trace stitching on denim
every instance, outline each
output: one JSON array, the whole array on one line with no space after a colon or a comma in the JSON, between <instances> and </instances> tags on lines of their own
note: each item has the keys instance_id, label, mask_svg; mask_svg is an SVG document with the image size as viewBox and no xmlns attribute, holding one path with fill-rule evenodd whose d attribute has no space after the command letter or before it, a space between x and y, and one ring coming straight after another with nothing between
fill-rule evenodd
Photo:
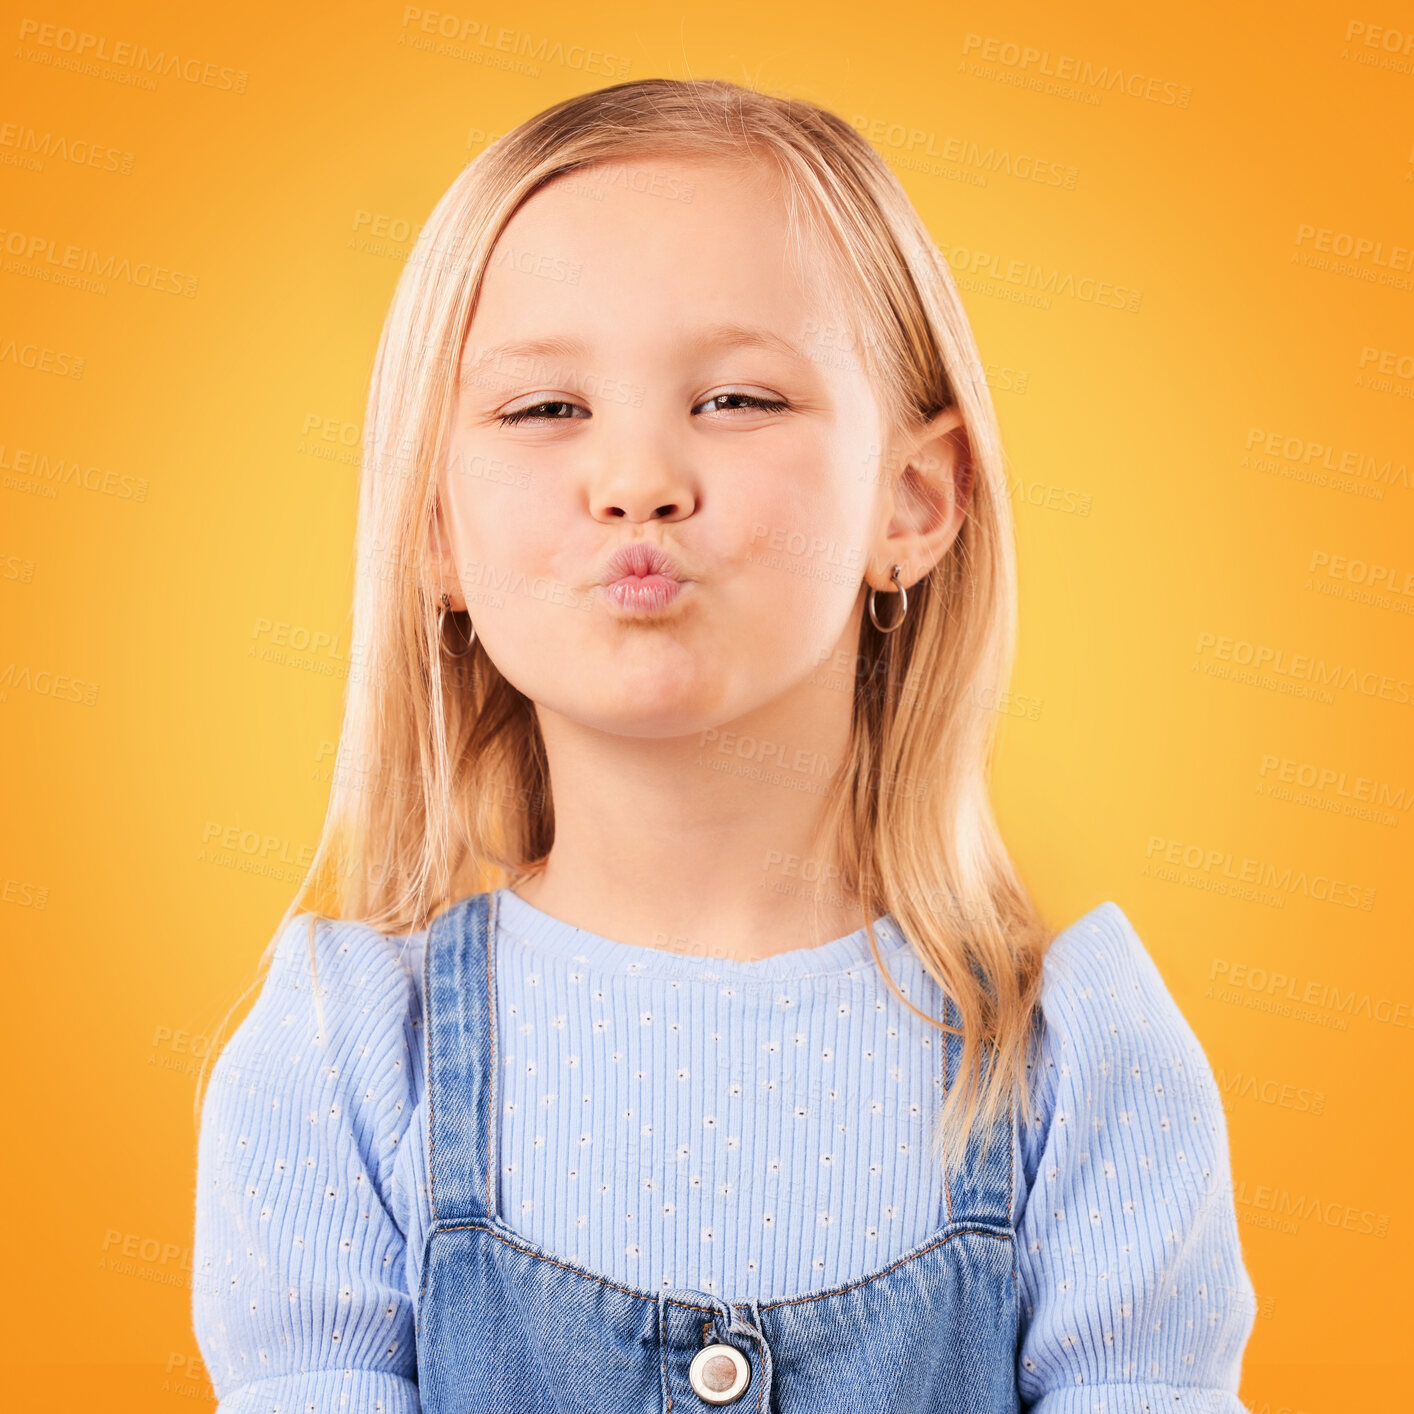
<instances>
[{"instance_id":1,"label":"stitching on denim","mask_svg":"<svg viewBox=\"0 0 1414 1414\"><path fill-rule=\"evenodd\" d=\"M734 1313L739 1316L739 1307L746 1306L750 1320L746 1336L759 1347L758 1359L763 1362L760 1366L753 1366L748 1359L748 1366L758 1386L756 1407L758 1414L761 1409L765 1391L764 1363L767 1358L765 1336L760 1330L756 1314L751 1311L749 1302L729 1302L728 1333L730 1333L731 1317ZM712 1321L703 1321L703 1348L707 1343ZM723 1337L719 1343L731 1345L734 1350L738 1348L730 1340Z\"/></svg>"},{"instance_id":2,"label":"stitching on denim","mask_svg":"<svg viewBox=\"0 0 1414 1414\"><path fill-rule=\"evenodd\" d=\"M940 1032L942 1044L943 1101L946 1102L948 1091L948 1051L952 1038L947 1031ZM944 1163L944 1185L947 1220L949 1224L953 1221L951 1194L951 1179L949 1165ZM947 1017L950 1000L944 992L944 1021L947 1022Z\"/></svg>"},{"instance_id":3,"label":"stitching on denim","mask_svg":"<svg viewBox=\"0 0 1414 1414\"><path fill-rule=\"evenodd\" d=\"M425 1026L424 1047L426 1059L425 1084L427 1099L428 1149L428 1182L429 1204L434 1223L438 1218L435 1190L435 1144L434 1101L432 1037L436 1028L434 1020L435 1010L431 982L431 963L437 931L434 925L429 931L428 941L424 957L424 992Z\"/></svg>"},{"instance_id":4,"label":"stitching on denim","mask_svg":"<svg viewBox=\"0 0 1414 1414\"><path fill-rule=\"evenodd\" d=\"M415 1309L415 1341L420 1341L425 1331L424 1308L426 1294L431 1267L430 1254L431 1241L436 1230L435 1226L430 1228L424 1243L423 1260L417 1301Z\"/></svg>"},{"instance_id":5,"label":"stitching on denim","mask_svg":"<svg viewBox=\"0 0 1414 1414\"><path fill-rule=\"evenodd\" d=\"M752 1322L751 1338L759 1345L758 1358L762 1363L758 1369L753 1367L752 1372L758 1382L757 1412L761 1411L766 1385L765 1374L766 1364L769 1359L763 1332L759 1329L758 1312L751 1312Z\"/></svg>"},{"instance_id":6,"label":"stitching on denim","mask_svg":"<svg viewBox=\"0 0 1414 1414\"><path fill-rule=\"evenodd\" d=\"M488 1111L485 1134L486 1144L487 1186L486 1209L488 1215L495 1216L497 1211L493 1191L499 1166L499 1136L496 1123L495 1088L497 1071L495 1041L494 946L496 934L496 897L493 891L488 898L487 918L485 926L485 945L487 984L485 1021L489 1038Z\"/></svg>"},{"instance_id":7,"label":"stitching on denim","mask_svg":"<svg viewBox=\"0 0 1414 1414\"><path fill-rule=\"evenodd\" d=\"M1017 1127L1017 1103L1014 1095L1010 1102L1010 1141L1008 1147L1009 1181L1006 1221L1008 1226L1014 1229L1015 1175L1015 1161L1018 1144Z\"/></svg>"},{"instance_id":8,"label":"stitching on denim","mask_svg":"<svg viewBox=\"0 0 1414 1414\"><path fill-rule=\"evenodd\" d=\"M575 1275L622 1292L644 1302L657 1302L658 1298L649 1293L622 1285L603 1275L552 1256L539 1254L509 1239L486 1224L473 1222L448 1225L439 1229L442 1233L470 1230L483 1231L505 1246L535 1260L559 1267ZM712 1312L715 1308L708 1306L691 1305L683 1302L670 1302L685 1309Z\"/></svg>"},{"instance_id":9,"label":"stitching on denim","mask_svg":"<svg viewBox=\"0 0 1414 1414\"><path fill-rule=\"evenodd\" d=\"M974 1235L989 1237L1009 1243L1013 1243L1013 1236L1010 1232L1000 1233L977 1227L966 1227L947 1234L922 1249L904 1257L878 1272L867 1275L851 1283L821 1292L776 1300L761 1305L762 1310L810 1302L841 1294L872 1283L898 1268L923 1256L959 1236Z\"/></svg>"},{"instance_id":10,"label":"stitching on denim","mask_svg":"<svg viewBox=\"0 0 1414 1414\"><path fill-rule=\"evenodd\" d=\"M660 1360L660 1394L665 1402L664 1409L670 1411L672 1407L672 1396L669 1391L666 1326L662 1300L656 1302L655 1321L655 1334Z\"/></svg>"},{"instance_id":11,"label":"stitching on denim","mask_svg":"<svg viewBox=\"0 0 1414 1414\"><path fill-rule=\"evenodd\" d=\"M816 1293L807 1293L758 1304L761 1310L815 1301L842 1294L873 1283L900 1267L918 1259L959 1236L970 1235L989 1237L1009 1243L1013 1243L1013 1234L976 1227L964 1227L944 1235L922 1248L905 1255L879 1271L869 1273L849 1283ZM452 1224L437 1229L438 1233L473 1230L484 1232L506 1247L532 1259L561 1268L579 1277L622 1292L644 1302L657 1302L661 1299L643 1290L625 1286L602 1274L551 1255L539 1253L497 1231L487 1224L473 1222ZM663 1303L715 1316L717 1307L670 1299Z\"/></svg>"},{"instance_id":12,"label":"stitching on denim","mask_svg":"<svg viewBox=\"0 0 1414 1414\"><path fill-rule=\"evenodd\" d=\"M430 1243L437 1219L435 1190L434 1125L434 1096L432 1060L432 1036L434 1029L433 1019L435 1012L431 984L431 961L436 935L435 925L429 928L423 968L423 981L425 1080L428 1120L428 1183L429 1205L433 1220L424 1239L423 1261L417 1299L414 1311L415 1341L420 1341L425 1331L424 1305L430 1266Z\"/></svg>"}]
</instances>

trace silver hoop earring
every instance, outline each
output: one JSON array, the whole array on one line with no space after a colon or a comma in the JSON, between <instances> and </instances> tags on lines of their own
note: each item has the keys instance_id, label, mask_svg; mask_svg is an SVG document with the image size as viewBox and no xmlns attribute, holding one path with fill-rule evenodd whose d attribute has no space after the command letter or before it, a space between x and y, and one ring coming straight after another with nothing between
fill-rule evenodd
<instances>
[{"instance_id":1,"label":"silver hoop earring","mask_svg":"<svg viewBox=\"0 0 1414 1414\"><path fill-rule=\"evenodd\" d=\"M899 580L901 566L893 565L890 578L896 586L901 599L901 611L896 621L887 627L880 623L876 611L876 603L877 589L871 588L868 598L868 609L871 620L878 631L885 634L891 633L900 627L908 611L907 591Z\"/></svg>"},{"instance_id":2,"label":"silver hoop earring","mask_svg":"<svg viewBox=\"0 0 1414 1414\"><path fill-rule=\"evenodd\" d=\"M440 597L440 605L438 615L438 635L442 653L450 659L460 659L467 656L476 641L476 631L468 618L469 635L465 647L456 653L447 648L444 632L444 626L448 615L452 610L448 594L444 591Z\"/></svg>"}]
</instances>

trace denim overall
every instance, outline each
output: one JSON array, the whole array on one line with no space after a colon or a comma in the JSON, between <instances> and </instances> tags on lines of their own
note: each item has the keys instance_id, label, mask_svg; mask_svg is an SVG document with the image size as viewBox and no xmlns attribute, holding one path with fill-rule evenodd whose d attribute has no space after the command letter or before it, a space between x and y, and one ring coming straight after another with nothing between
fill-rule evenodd
<instances>
[{"instance_id":1,"label":"denim overall","mask_svg":"<svg viewBox=\"0 0 1414 1414\"><path fill-rule=\"evenodd\" d=\"M825 1290L767 1300L726 1301L694 1289L641 1290L564 1260L513 1231L498 1214L494 893L461 899L429 926L424 979L430 1220L416 1310L418 1380L423 1414L700 1414L717 1407L752 1414L1017 1414L1018 1291L1011 1220L1015 1112L999 1123L986 1159L948 1177L942 1223L924 1242L879 1270ZM943 1032L946 1073L956 1073L961 1038Z\"/></svg>"}]
</instances>

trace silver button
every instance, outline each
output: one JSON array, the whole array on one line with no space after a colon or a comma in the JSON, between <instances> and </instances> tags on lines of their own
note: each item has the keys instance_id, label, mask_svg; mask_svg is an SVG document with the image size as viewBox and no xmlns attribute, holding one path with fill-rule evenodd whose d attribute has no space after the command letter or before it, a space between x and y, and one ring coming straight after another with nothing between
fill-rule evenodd
<instances>
[{"instance_id":1,"label":"silver button","mask_svg":"<svg viewBox=\"0 0 1414 1414\"><path fill-rule=\"evenodd\" d=\"M751 1377L751 1367L745 1356L734 1346L719 1343L706 1346L697 1353L689 1366L689 1380L693 1389L702 1400L710 1404L727 1404L739 1398L749 1385Z\"/></svg>"}]
</instances>

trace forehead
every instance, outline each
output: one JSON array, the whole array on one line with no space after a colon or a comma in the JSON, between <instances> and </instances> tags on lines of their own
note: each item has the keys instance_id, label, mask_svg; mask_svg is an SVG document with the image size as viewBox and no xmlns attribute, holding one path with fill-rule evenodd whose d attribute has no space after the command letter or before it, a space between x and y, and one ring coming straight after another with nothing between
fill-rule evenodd
<instances>
[{"instance_id":1,"label":"forehead","mask_svg":"<svg viewBox=\"0 0 1414 1414\"><path fill-rule=\"evenodd\" d=\"M684 319L741 320L748 311L754 323L770 323L788 337L841 324L849 301L827 252L793 219L791 198L773 161L655 154L596 162L558 176L526 200L507 224L490 254L468 337L525 333L530 325L579 320L665 324Z\"/></svg>"},{"instance_id":2,"label":"forehead","mask_svg":"<svg viewBox=\"0 0 1414 1414\"><path fill-rule=\"evenodd\" d=\"M523 201L503 233L561 231L574 238L592 240L596 233L610 229L622 237L622 226L644 227L655 235L710 230L720 233L744 217L754 217L773 235L785 230L788 205L781 175L774 162L764 158L714 156L667 152L638 154L592 161L556 176Z\"/></svg>"}]
</instances>

